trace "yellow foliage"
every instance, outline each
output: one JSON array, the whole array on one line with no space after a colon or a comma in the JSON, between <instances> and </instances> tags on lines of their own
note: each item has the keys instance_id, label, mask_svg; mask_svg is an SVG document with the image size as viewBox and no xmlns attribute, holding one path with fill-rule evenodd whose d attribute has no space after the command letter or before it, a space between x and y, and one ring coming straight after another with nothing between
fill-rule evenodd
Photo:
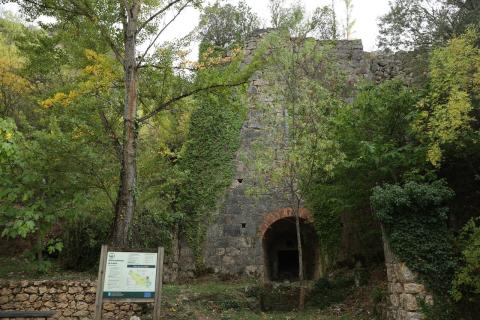
<instances>
[{"instance_id":1,"label":"yellow foliage","mask_svg":"<svg viewBox=\"0 0 480 320\"><path fill-rule=\"evenodd\" d=\"M440 166L442 155L442 145L456 142L470 131L474 130L472 126L472 116L474 109L479 107L472 104L472 98L480 98L480 50L474 45L477 37L475 30L469 30L464 36L450 40L447 46L434 51L430 65L431 91L428 96L420 101L418 105L420 112L418 119L414 124L414 129L422 135L428 144L427 160L437 167Z\"/></svg>"},{"instance_id":2,"label":"yellow foliage","mask_svg":"<svg viewBox=\"0 0 480 320\"><path fill-rule=\"evenodd\" d=\"M13 94L18 95L23 94L31 90L31 85L29 81L18 74L24 66L26 61L19 53L17 48L12 44L8 44L6 40L0 34L0 85L3 90L0 90L0 98L4 99L6 94Z\"/></svg>"},{"instance_id":3,"label":"yellow foliage","mask_svg":"<svg viewBox=\"0 0 480 320\"><path fill-rule=\"evenodd\" d=\"M45 108L49 108L55 105L60 105L64 107L67 107L75 101L80 96L96 93L107 92L112 88L112 84L120 78L119 73L114 69L115 65L114 61L105 55L97 53L91 49L86 49L85 52L86 59L92 63L83 69L84 80L78 83L78 87L68 93L58 92L54 96L41 101L41 106Z\"/></svg>"}]
</instances>

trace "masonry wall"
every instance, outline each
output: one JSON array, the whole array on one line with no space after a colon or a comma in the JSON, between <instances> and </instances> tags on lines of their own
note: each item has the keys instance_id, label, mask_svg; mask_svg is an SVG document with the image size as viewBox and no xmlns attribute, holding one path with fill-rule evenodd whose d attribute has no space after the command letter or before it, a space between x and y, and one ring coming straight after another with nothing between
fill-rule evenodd
<instances>
[{"instance_id":1,"label":"masonry wall","mask_svg":"<svg viewBox=\"0 0 480 320\"><path fill-rule=\"evenodd\" d=\"M421 311L419 301L424 301L428 304L433 304L433 296L429 294L424 285L420 281L417 273L411 271L404 262L400 261L396 255L392 252L384 233L383 235L384 248L388 285L388 305L386 317L389 320L419 320L425 318Z\"/></svg>"},{"instance_id":2,"label":"masonry wall","mask_svg":"<svg viewBox=\"0 0 480 320\"><path fill-rule=\"evenodd\" d=\"M9 310L27 311L42 310L56 310L57 314L52 318L65 320L90 319L94 318L95 303L96 281L0 281L0 310L4 311ZM104 303L103 308L103 319L117 319L125 320L135 315L139 316L144 313L145 305L122 303Z\"/></svg>"},{"instance_id":3,"label":"masonry wall","mask_svg":"<svg viewBox=\"0 0 480 320\"><path fill-rule=\"evenodd\" d=\"M250 80L250 85L248 91L248 116L241 130L241 143L235 161L235 177L231 183L208 230L205 252L205 263L217 273L254 275L259 276L263 275L264 269L264 258L262 244L262 235L259 229L268 214L289 207L289 202L275 194L265 194L259 197L248 196L246 191L255 183L255 172L248 164L253 163L256 157L254 146L260 137L265 134L264 127L265 116L258 104L270 104L273 100L269 93L270 84L264 79L262 70L255 73ZM393 54L389 55L364 52L361 40L339 40L334 43L332 53L336 58L339 67L346 76L347 84L354 89L362 82L367 81L377 83L397 76L410 79L412 75L403 62L405 54ZM257 45L269 30L258 30L246 44L245 51L246 56L245 63L249 63Z\"/></svg>"}]
</instances>

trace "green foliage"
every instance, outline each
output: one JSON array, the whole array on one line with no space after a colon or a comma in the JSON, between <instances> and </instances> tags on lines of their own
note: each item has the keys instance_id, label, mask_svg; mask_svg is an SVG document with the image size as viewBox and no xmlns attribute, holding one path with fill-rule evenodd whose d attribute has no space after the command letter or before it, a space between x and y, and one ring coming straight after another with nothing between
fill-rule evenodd
<instances>
[{"instance_id":1,"label":"green foliage","mask_svg":"<svg viewBox=\"0 0 480 320\"><path fill-rule=\"evenodd\" d=\"M254 30L259 28L260 22L258 17L244 1L240 1L236 6L231 4L221 4L218 1L204 9L200 18L199 31L202 43L202 46L215 48L223 51L224 53L235 46L243 45L245 41L251 34Z\"/></svg>"},{"instance_id":2,"label":"green foliage","mask_svg":"<svg viewBox=\"0 0 480 320\"><path fill-rule=\"evenodd\" d=\"M205 93L198 97L198 104L191 116L191 125L179 163L180 170L184 173L185 177L179 190L178 210L185 219L185 225L187 238L191 247L194 251L198 263L197 267L201 268L201 251L210 216L216 209L220 199L233 178L234 171L233 160L239 144L240 130L246 115L245 88L224 89L214 94Z\"/></svg>"},{"instance_id":3,"label":"green foliage","mask_svg":"<svg viewBox=\"0 0 480 320\"><path fill-rule=\"evenodd\" d=\"M344 301L345 299L352 290L354 283L353 278L338 278L331 280L327 278L320 278L315 284L313 289L311 293L311 299L309 303L313 305L322 309L329 307L330 305Z\"/></svg>"},{"instance_id":4,"label":"green foliage","mask_svg":"<svg viewBox=\"0 0 480 320\"><path fill-rule=\"evenodd\" d=\"M438 180L430 183L406 182L403 186L387 184L374 188L371 200L372 206L378 219L382 222L393 252L413 270L419 273L433 292L439 296L446 296L450 288L457 262L454 253L452 240L447 228L446 222L448 210L445 203L454 196L453 191L447 187L444 181Z\"/></svg>"},{"instance_id":5,"label":"green foliage","mask_svg":"<svg viewBox=\"0 0 480 320\"><path fill-rule=\"evenodd\" d=\"M464 32L470 25L479 26L478 17L480 13L480 8L476 0L457 1L445 0L438 0L434 1L426 0L395 0L390 3L390 11L380 19L380 29L379 44L383 47L397 49L410 49L422 47L428 47L444 43L447 40Z\"/></svg>"},{"instance_id":6,"label":"green foliage","mask_svg":"<svg viewBox=\"0 0 480 320\"><path fill-rule=\"evenodd\" d=\"M341 230L340 215L349 212L357 219L349 218L350 223L357 225L363 238L362 246L366 255L368 250L377 248L372 243L379 240L379 230L372 233L371 224L364 224L369 218L371 188L381 183L401 181L406 176L415 176L422 171L424 160L424 148L416 143L414 135L410 128L411 119L415 116L418 95L400 81L394 80L377 85L365 85L360 88L353 103L343 105L330 114L330 124L326 130L330 139L338 145L339 162L331 170L330 175L322 171L315 172L314 182L308 193L307 202L315 216L315 222L321 245L331 258L330 262L334 262L340 239Z\"/></svg>"},{"instance_id":7,"label":"green foliage","mask_svg":"<svg viewBox=\"0 0 480 320\"><path fill-rule=\"evenodd\" d=\"M480 295L480 218L474 219L472 218L464 227L459 236L459 241L462 252L460 265L456 273L453 285L452 296L456 301L465 300L469 303L473 303L478 302Z\"/></svg>"}]
</instances>

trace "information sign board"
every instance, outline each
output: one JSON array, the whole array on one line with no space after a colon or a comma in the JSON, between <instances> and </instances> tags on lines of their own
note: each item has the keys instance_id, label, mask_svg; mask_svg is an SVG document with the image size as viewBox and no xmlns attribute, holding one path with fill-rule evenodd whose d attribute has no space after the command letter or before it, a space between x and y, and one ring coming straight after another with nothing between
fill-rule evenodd
<instances>
[{"instance_id":1,"label":"information sign board","mask_svg":"<svg viewBox=\"0 0 480 320\"><path fill-rule=\"evenodd\" d=\"M138 252L135 250L112 248L110 252L108 245L102 245L97 283L95 307L95 320L102 320L103 305L104 301L124 303L154 303L152 320L160 320L164 251L164 247L158 247L156 252Z\"/></svg>"},{"instance_id":2,"label":"information sign board","mask_svg":"<svg viewBox=\"0 0 480 320\"><path fill-rule=\"evenodd\" d=\"M133 252L121 252L109 251L107 256L103 294L103 298L153 298L155 294L156 272L157 253Z\"/></svg>"}]
</instances>

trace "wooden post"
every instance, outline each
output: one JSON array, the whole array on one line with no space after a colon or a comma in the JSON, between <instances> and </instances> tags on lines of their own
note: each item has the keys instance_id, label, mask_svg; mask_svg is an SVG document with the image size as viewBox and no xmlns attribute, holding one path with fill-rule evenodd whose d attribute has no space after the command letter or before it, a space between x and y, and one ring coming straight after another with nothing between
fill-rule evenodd
<instances>
[{"instance_id":1,"label":"wooden post","mask_svg":"<svg viewBox=\"0 0 480 320\"><path fill-rule=\"evenodd\" d=\"M95 312L95 320L102 320L103 300L103 292L105 276L105 271L108 249L108 245L102 245L100 258L99 265L99 269L97 283L96 291Z\"/></svg>"},{"instance_id":2,"label":"wooden post","mask_svg":"<svg viewBox=\"0 0 480 320\"><path fill-rule=\"evenodd\" d=\"M155 293L155 300L154 305L153 320L160 320L161 304L161 297L163 282L163 268L164 252L164 248L162 247L158 247L157 258L156 280Z\"/></svg>"}]
</instances>

